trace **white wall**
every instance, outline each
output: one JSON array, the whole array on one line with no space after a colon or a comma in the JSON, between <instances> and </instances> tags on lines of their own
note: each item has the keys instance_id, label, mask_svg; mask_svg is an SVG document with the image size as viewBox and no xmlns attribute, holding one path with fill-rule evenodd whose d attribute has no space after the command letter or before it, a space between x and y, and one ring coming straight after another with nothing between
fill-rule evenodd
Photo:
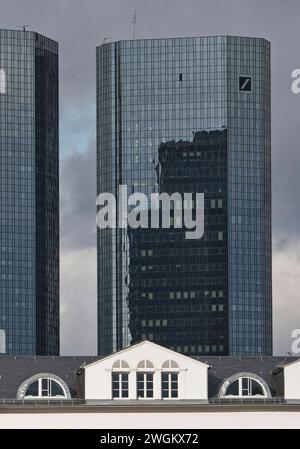
<instances>
[{"instance_id":1,"label":"white wall","mask_svg":"<svg viewBox=\"0 0 300 449\"><path fill-rule=\"evenodd\" d=\"M161 368L163 363L167 360L171 359L178 363L179 368L178 385L179 395L178 399L198 399L207 400L208 396L207 375L208 365L197 361L149 342L144 342L107 358L93 363L85 367L85 399L111 399L111 372L113 363L118 360L123 360L127 362L130 368L129 381L129 399L136 399L136 370L138 363L142 360L148 360L152 362L155 368L154 383L154 399L161 399Z\"/></svg>"},{"instance_id":2,"label":"white wall","mask_svg":"<svg viewBox=\"0 0 300 449\"><path fill-rule=\"evenodd\" d=\"M284 367L284 390L285 394L284 395L285 399L299 399L300 401L300 360L296 362L291 364Z\"/></svg>"},{"instance_id":3,"label":"white wall","mask_svg":"<svg viewBox=\"0 0 300 449\"><path fill-rule=\"evenodd\" d=\"M300 412L235 412L231 411L230 413L221 412L215 413L211 412L193 413L103 413L52 413L32 414L34 413L22 414L15 413L7 414L1 413L0 429L23 429L54 428L63 429L67 428L74 429L78 428L83 429L130 429L134 428L149 429L200 429L231 428L235 429L242 428L266 428L275 429L280 428L285 429L300 428Z\"/></svg>"}]
</instances>

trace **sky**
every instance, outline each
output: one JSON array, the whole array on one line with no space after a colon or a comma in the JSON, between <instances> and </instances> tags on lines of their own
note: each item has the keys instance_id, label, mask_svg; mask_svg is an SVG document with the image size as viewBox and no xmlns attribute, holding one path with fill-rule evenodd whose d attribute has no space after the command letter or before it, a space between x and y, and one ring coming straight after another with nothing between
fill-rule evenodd
<instances>
[{"instance_id":1,"label":"sky","mask_svg":"<svg viewBox=\"0 0 300 449\"><path fill-rule=\"evenodd\" d=\"M133 38L132 16L136 7L137 13L136 38L145 38L214 35L234 35L263 37L271 41L272 47L272 157L273 191L273 285L274 354L287 354L291 349L291 334L294 329L300 329L300 190L298 184L300 169L299 129L300 121L300 96L291 92L291 72L300 66L300 46L299 35L300 1L294 0L195 0L0 0L0 28L11 28L24 24L30 24L30 29L58 41L60 48L60 150L61 266L61 355L96 355L96 235L95 214L96 182L95 173L96 151L95 127L96 117L95 94L95 47L103 42L104 38L114 41Z\"/></svg>"}]
</instances>

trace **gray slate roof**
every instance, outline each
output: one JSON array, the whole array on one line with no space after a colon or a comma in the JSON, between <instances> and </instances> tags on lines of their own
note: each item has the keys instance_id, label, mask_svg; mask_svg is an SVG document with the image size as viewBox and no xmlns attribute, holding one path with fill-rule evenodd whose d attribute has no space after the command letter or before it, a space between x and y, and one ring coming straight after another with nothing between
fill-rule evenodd
<instances>
[{"instance_id":1,"label":"gray slate roof","mask_svg":"<svg viewBox=\"0 0 300 449\"><path fill-rule=\"evenodd\" d=\"M211 368L209 369L208 382L209 397L214 397L218 395L219 388L226 378L238 373L247 372L255 374L261 377L269 386L272 396L277 397L283 397L283 383L280 376L274 375L274 371L286 364L298 359L300 357L269 356L259 357L214 357L196 357L196 359L208 364Z\"/></svg>"},{"instance_id":2,"label":"gray slate roof","mask_svg":"<svg viewBox=\"0 0 300 449\"><path fill-rule=\"evenodd\" d=\"M96 356L71 356L49 357L43 356L27 357L0 356L0 399L15 399L18 388L23 381L38 373L49 373L57 375L66 382L69 387L72 398L77 398L76 373L83 364L88 364L101 358ZM250 372L256 374L264 379L269 386L272 396L279 397L283 396L283 388L281 376L271 374L280 367L295 360L300 359L299 357L289 357L279 356L277 357L196 357L194 358L208 364L210 368L208 372L208 384L210 398L217 396L220 385L227 377L240 372Z\"/></svg>"},{"instance_id":3,"label":"gray slate roof","mask_svg":"<svg viewBox=\"0 0 300 449\"><path fill-rule=\"evenodd\" d=\"M58 357L44 356L29 357L0 356L0 399L12 399L16 398L18 388L23 381L38 373L49 373L57 375L66 382L69 387L72 397L76 397L76 373L82 364L94 361L100 357L62 356Z\"/></svg>"}]
</instances>

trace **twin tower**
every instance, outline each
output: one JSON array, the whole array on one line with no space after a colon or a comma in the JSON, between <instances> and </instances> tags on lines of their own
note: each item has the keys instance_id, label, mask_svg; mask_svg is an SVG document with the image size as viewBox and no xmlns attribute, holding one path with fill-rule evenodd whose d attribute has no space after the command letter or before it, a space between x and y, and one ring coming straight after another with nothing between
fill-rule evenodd
<instances>
[{"instance_id":1,"label":"twin tower","mask_svg":"<svg viewBox=\"0 0 300 449\"><path fill-rule=\"evenodd\" d=\"M97 230L98 298L98 354L106 355L141 340L147 339L188 355L272 355L271 190L270 49L270 42L259 38L217 36L123 41L103 44L97 48L97 193L106 192L118 195L120 185L127 185L128 195L140 192L149 196L154 192L204 193L205 224L203 237L198 240L186 240L184 229L107 228ZM11 355L59 355L59 155L58 132L58 43L34 32L0 30L0 353Z\"/></svg>"}]
</instances>

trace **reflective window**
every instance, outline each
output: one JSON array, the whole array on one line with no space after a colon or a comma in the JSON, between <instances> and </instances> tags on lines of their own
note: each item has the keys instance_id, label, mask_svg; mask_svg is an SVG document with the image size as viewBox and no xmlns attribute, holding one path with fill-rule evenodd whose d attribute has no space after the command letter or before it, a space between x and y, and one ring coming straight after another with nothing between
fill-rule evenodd
<instances>
[{"instance_id":1,"label":"reflective window","mask_svg":"<svg viewBox=\"0 0 300 449\"><path fill-rule=\"evenodd\" d=\"M234 396L242 397L245 396L251 397L256 396L261 396L265 397L266 393L264 388L261 383L256 380L252 378L246 377L240 377L231 383L227 388L225 397Z\"/></svg>"},{"instance_id":2,"label":"reflective window","mask_svg":"<svg viewBox=\"0 0 300 449\"><path fill-rule=\"evenodd\" d=\"M5 332L6 338L0 342L0 352L9 355L59 355L59 208L58 131L58 46L56 42L31 31L7 30L0 29L0 204L0 249L1 253L0 270L0 328Z\"/></svg>"},{"instance_id":3,"label":"reflective window","mask_svg":"<svg viewBox=\"0 0 300 449\"><path fill-rule=\"evenodd\" d=\"M272 354L271 210L270 83L270 44L263 39L224 36L178 39L123 41L97 47L97 168L97 193L110 192L117 194L118 183L127 184L129 194L139 192L147 194L162 192L205 192L205 237L188 243L180 229L107 229L98 231L98 274L101 279L98 291L98 346L100 354L106 354L146 339L168 347L182 348L187 354L250 355ZM208 302L212 291L222 291L217 301L222 307L212 311ZM156 326L157 320L167 320L168 326ZM239 76L244 78L239 91ZM244 91L251 83L251 92Z\"/></svg>"},{"instance_id":4,"label":"reflective window","mask_svg":"<svg viewBox=\"0 0 300 449\"><path fill-rule=\"evenodd\" d=\"M39 378L33 382L29 385L24 396L26 398L66 398L67 396L65 391L62 385L57 381L53 379L49 378Z\"/></svg>"}]
</instances>

